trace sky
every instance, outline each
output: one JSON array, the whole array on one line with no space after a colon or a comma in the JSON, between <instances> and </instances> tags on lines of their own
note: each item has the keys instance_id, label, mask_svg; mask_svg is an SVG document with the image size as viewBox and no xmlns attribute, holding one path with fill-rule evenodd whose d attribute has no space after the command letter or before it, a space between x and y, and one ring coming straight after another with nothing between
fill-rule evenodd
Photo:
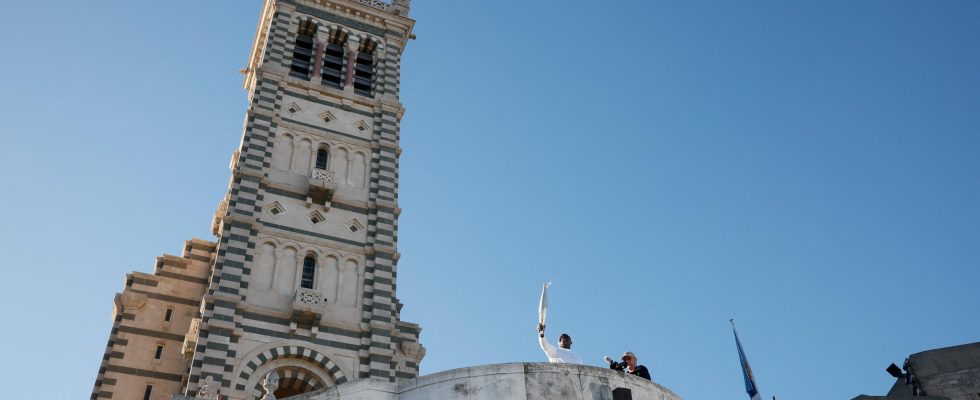
<instances>
[{"instance_id":1,"label":"sky","mask_svg":"<svg viewBox=\"0 0 980 400\"><path fill-rule=\"evenodd\" d=\"M398 292L404 320L422 324L423 374L471 365L544 360L534 330L540 286L550 280L548 337L570 333L575 351L589 364L603 366L602 356L634 352L658 382L686 399L746 399L729 319L734 318L763 397L783 399L848 399L860 394L885 394L893 381L883 369L915 352L980 341L980 73L980 2L964 0L686 1L537 1L415 0L410 16L418 21L402 62L402 100L407 110L401 126ZM261 6L259 0L47 2L6 1L0 46L2 177L0 254L3 361L0 366L7 398L88 398L110 333L112 301L130 271L151 272L157 255L180 254L185 239L211 237L211 215L227 189L229 158L239 144L247 102L238 70L246 64Z\"/></svg>"}]
</instances>

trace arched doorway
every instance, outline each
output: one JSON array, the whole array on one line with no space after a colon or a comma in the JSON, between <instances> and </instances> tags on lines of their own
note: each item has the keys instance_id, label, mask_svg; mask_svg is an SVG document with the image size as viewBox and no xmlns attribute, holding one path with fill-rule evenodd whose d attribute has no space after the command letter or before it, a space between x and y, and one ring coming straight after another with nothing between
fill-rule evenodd
<instances>
[{"instance_id":1,"label":"arched doorway","mask_svg":"<svg viewBox=\"0 0 980 400\"><path fill-rule=\"evenodd\" d=\"M248 361L241 366L237 373L235 389L245 395L245 398L256 399L261 398L265 393L261 383L270 371L276 371L279 377L279 387L272 393L279 399L329 388L344 383L347 379L338 366L326 356L313 349L298 345L275 344L250 356Z\"/></svg>"},{"instance_id":2,"label":"arched doorway","mask_svg":"<svg viewBox=\"0 0 980 400\"><path fill-rule=\"evenodd\" d=\"M310 371L304 368L297 366L285 366L274 369L280 378L278 389L274 391L275 397L279 399L320 390L327 387L321 380Z\"/></svg>"}]
</instances>

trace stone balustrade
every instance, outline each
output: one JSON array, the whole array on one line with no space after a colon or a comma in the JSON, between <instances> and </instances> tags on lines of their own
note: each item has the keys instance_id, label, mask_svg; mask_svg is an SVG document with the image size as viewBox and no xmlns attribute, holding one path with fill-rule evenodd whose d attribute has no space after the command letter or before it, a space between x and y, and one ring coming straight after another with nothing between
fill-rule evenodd
<instances>
[{"instance_id":1,"label":"stone balustrade","mask_svg":"<svg viewBox=\"0 0 980 400\"><path fill-rule=\"evenodd\" d=\"M294 304L302 305L307 306L319 306L322 300L322 296L320 292L310 289L301 288L296 291L294 300Z\"/></svg>"},{"instance_id":2,"label":"stone balustrade","mask_svg":"<svg viewBox=\"0 0 980 400\"><path fill-rule=\"evenodd\" d=\"M320 169L314 168L311 172L310 178L313 180L320 181L328 183L334 183L334 179L335 175L334 171Z\"/></svg>"},{"instance_id":3,"label":"stone balustrade","mask_svg":"<svg viewBox=\"0 0 980 400\"><path fill-rule=\"evenodd\" d=\"M378 0L354 0L359 3L365 5L384 11L388 11L388 4L382 1Z\"/></svg>"}]
</instances>

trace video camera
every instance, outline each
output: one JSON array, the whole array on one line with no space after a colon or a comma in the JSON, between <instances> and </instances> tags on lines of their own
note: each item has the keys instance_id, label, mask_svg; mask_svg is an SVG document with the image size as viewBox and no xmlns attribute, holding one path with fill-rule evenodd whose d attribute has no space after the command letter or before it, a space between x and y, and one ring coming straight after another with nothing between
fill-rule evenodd
<instances>
[{"instance_id":1,"label":"video camera","mask_svg":"<svg viewBox=\"0 0 980 400\"><path fill-rule=\"evenodd\" d=\"M628 367L628 363L624 362L617 362L611 358L607 356L604 356L604 360L608 363L609 363L610 369L612 369L618 371L623 371Z\"/></svg>"}]
</instances>

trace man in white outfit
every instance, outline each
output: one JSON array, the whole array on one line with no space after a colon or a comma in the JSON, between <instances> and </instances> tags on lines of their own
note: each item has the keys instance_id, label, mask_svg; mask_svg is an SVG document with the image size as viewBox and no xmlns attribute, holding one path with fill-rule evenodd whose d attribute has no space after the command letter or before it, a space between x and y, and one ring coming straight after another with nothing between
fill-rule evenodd
<instances>
[{"instance_id":1,"label":"man in white outfit","mask_svg":"<svg viewBox=\"0 0 980 400\"><path fill-rule=\"evenodd\" d=\"M547 356L550 362L555 363L582 364L581 358L571 350L572 340L568 334L563 333L559 336L557 349L545 341L544 334L545 326L538 323L539 344Z\"/></svg>"}]
</instances>

